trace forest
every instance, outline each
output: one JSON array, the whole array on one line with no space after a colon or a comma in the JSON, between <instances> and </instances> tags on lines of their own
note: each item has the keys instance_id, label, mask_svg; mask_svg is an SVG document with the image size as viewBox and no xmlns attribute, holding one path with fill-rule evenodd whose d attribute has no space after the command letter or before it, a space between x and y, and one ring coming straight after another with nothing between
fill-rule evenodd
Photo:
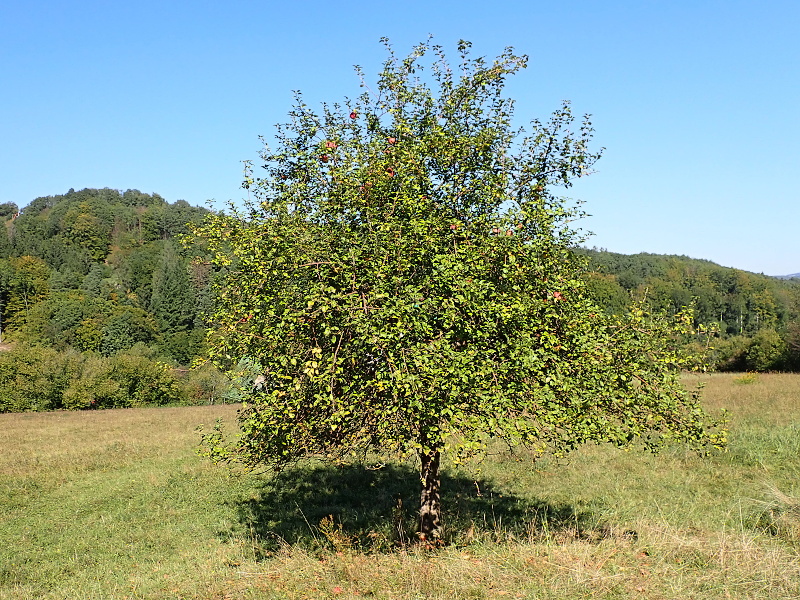
<instances>
[{"instance_id":1,"label":"forest","mask_svg":"<svg viewBox=\"0 0 800 600\"><path fill-rule=\"evenodd\" d=\"M207 365L190 371L189 366L203 354L205 330L201 315L208 300L210 269L200 261L192 260L180 238L188 233L188 224L200 222L209 211L180 200L170 203L157 194L148 194L135 190L90 189L70 190L66 194L37 198L22 210L12 203L0 204L0 218L6 233L0 236L0 314L3 349L14 349L0 353L0 411L108 407L212 400L225 386L220 374Z\"/></svg>"},{"instance_id":2,"label":"forest","mask_svg":"<svg viewBox=\"0 0 800 600\"><path fill-rule=\"evenodd\" d=\"M708 368L720 371L800 371L800 279L782 279L721 266L709 261L680 256L648 254L624 255L596 249L579 249L588 258L587 285L591 294L599 304L612 314L623 314L632 302L640 301L655 311L673 315L688 307L692 308L697 336L686 342L707 348Z\"/></svg>"},{"instance_id":3,"label":"forest","mask_svg":"<svg viewBox=\"0 0 800 600\"><path fill-rule=\"evenodd\" d=\"M203 315L211 308L214 272L190 238L190 224L200 224L210 211L179 200L171 204L159 195L132 190L120 191L106 188L81 190L37 198L21 210L13 203L0 204L0 219L6 234L0 236L0 397L0 412L214 402L239 399L236 388L204 360L206 328ZM706 352L711 369L723 371L800 371L800 279L783 280L720 266L706 260L650 254L624 255L603 250L580 248L587 261L586 286L599 305L611 314L624 314L635 301L643 302L652 310L672 315L691 305L698 334L685 342ZM241 377L249 377L244 364Z\"/></svg>"}]
</instances>

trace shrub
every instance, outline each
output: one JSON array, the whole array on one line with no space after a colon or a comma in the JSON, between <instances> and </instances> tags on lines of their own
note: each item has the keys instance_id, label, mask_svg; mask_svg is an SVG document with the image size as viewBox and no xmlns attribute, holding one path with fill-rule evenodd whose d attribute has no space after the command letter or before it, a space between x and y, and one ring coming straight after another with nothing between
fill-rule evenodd
<instances>
[{"instance_id":1,"label":"shrub","mask_svg":"<svg viewBox=\"0 0 800 600\"><path fill-rule=\"evenodd\" d=\"M167 365L149 358L139 353L122 353L109 358L93 355L83 355L74 350L62 352L43 347L22 347L0 355L0 412L45 411L63 409L82 409L127 407L172 404L186 402L188 397Z\"/></svg>"},{"instance_id":2,"label":"shrub","mask_svg":"<svg viewBox=\"0 0 800 600\"><path fill-rule=\"evenodd\" d=\"M773 329L762 329L755 334L745 354L745 364L748 370L761 371L780 370L786 361L787 355L787 348L786 343L780 335Z\"/></svg>"},{"instance_id":3,"label":"shrub","mask_svg":"<svg viewBox=\"0 0 800 600\"><path fill-rule=\"evenodd\" d=\"M16 350L0 354L0 412L47 411L63 408L63 394L69 383L81 370L82 356L76 351L59 352L48 348L24 346Z\"/></svg>"},{"instance_id":4,"label":"shrub","mask_svg":"<svg viewBox=\"0 0 800 600\"><path fill-rule=\"evenodd\" d=\"M217 367L207 362L195 368L188 370L181 383L186 400L192 404L212 404L229 402L228 398L231 382Z\"/></svg>"}]
</instances>

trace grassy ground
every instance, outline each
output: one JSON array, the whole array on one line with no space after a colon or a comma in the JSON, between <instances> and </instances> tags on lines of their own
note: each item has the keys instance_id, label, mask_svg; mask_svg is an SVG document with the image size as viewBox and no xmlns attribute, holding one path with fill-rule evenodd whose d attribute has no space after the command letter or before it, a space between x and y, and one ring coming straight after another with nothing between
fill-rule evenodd
<instances>
[{"instance_id":1,"label":"grassy ground","mask_svg":"<svg viewBox=\"0 0 800 600\"><path fill-rule=\"evenodd\" d=\"M195 456L196 424L234 418L235 408L226 406L0 415L3 442L0 466L0 598L192 599L313 598L459 599L464 598L625 598L658 599L799 598L800 594L800 505L794 499L800 497L800 375L761 375L751 381L741 376L707 375L706 403L711 410L726 406L731 414L730 451L703 460L676 448L657 456L589 446L561 462L500 454L468 469L447 469L444 484L449 546L435 552L396 548L397 538L413 530L413 505L419 480L411 468L393 463L380 468L306 466L278 477L238 477Z\"/></svg>"}]
</instances>

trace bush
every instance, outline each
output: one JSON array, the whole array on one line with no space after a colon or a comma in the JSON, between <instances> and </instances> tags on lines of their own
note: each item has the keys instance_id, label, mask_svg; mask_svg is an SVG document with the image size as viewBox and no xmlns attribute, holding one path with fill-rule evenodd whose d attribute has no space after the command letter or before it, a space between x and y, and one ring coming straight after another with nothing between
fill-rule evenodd
<instances>
[{"instance_id":1,"label":"bush","mask_svg":"<svg viewBox=\"0 0 800 600\"><path fill-rule=\"evenodd\" d=\"M80 376L73 379L68 387L64 392L63 407L69 409L109 408L114 407L121 393L120 385L111 378L108 366L108 359L93 356L84 359Z\"/></svg>"},{"instance_id":2,"label":"bush","mask_svg":"<svg viewBox=\"0 0 800 600\"><path fill-rule=\"evenodd\" d=\"M189 331L181 331L173 333L166 333L162 335L160 343L158 345L158 349L162 356L168 357L182 365L188 365L198 356L202 355L204 351L205 341L205 330L201 329L196 329Z\"/></svg>"},{"instance_id":3,"label":"bush","mask_svg":"<svg viewBox=\"0 0 800 600\"><path fill-rule=\"evenodd\" d=\"M73 350L62 352L40 347L24 347L0 355L0 412L47 411L51 410L131 407L186 403L189 398L168 366L138 353L121 353L109 358L95 355L83 355Z\"/></svg>"},{"instance_id":4,"label":"bush","mask_svg":"<svg viewBox=\"0 0 800 600\"><path fill-rule=\"evenodd\" d=\"M114 407L125 406L130 407L152 405L162 405L180 402L185 400L177 381L171 370L167 365L139 356L124 353L116 355L109 360L111 375L120 387L120 394Z\"/></svg>"},{"instance_id":5,"label":"bush","mask_svg":"<svg viewBox=\"0 0 800 600\"><path fill-rule=\"evenodd\" d=\"M81 355L76 351L58 352L49 348L35 347L23 347L17 350L0 354L0 412L47 411L62 408L64 391L68 386L70 381L80 372L82 359Z\"/></svg>"},{"instance_id":6,"label":"bush","mask_svg":"<svg viewBox=\"0 0 800 600\"><path fill-rule=\"evenodd\" d=\"M742 371L746 370L746 356L750 343L750 339L743 336L735 336L725 339L720 339L715 342L712 354L712 367L717 370L722 371Z\"/></svg>"},{"instance_id":7,"label":"bush","mask_svg":"<svg viewBox=\"0 0 800 600\"><path fill-rule=\"evenodd\" d=\"M205 404L228 403L230 394L231 382L217 367L207 362L198 367L188 370L182 382L183 392L190 404Z\"/></svg>"},{"instance_id":8,"label":"bush","mask_svg":"<svg viewBox=\"0 0 800 600\"><path fill-rule=\"evenodd\" d=\"M747 369L761 372L782 369L787 359L787 353L788 349L785 341L774 329L762 329L755 334L745 354L745 364Z\"/></svg>"}]
</instances>

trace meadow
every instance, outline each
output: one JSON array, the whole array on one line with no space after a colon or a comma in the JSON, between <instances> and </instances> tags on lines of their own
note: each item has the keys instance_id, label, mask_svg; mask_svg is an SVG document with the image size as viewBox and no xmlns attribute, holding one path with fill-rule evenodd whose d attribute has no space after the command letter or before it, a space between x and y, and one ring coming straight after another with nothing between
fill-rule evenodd
<instances>
[{"instance_id":1,"label":"meadow","mask_svg":"<svg viewBox=\"0 0 800 600\"><path fill-rule=\"evenodd\" d=\"M800 598L800 374L687 376L687 386L705 381L704 401L709 411L729 410L730 445L728 451L703 458L676 447L657 455L590 445L561 460L546 458L533 463L526 454L498 451L479 464L446 468L443 483L447 546L430 552L404 543L413 533L413 511L419 480L412 466L373 457L367 464L346 466L302 465L278 475L242 475L197 457L198 424L235 419L236 406L168 407L44 413L0 414L0 599L186 599L325 598L428 599L495 598L562 599L661 599Z\"/></svg>"}]
</instances>

